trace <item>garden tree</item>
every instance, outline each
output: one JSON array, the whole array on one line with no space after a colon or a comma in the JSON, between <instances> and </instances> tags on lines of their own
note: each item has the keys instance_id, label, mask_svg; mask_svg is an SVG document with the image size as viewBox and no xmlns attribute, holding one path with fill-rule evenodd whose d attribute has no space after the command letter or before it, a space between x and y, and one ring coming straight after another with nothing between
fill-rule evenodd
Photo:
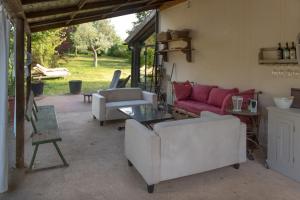
<instances>
[{"instance_id":1,"label":"garden tree","mask_svg":"<svg viewBox=\"0 0 300 200\"><path fill-rule=\"evenodd\" d=\"M129 58L130 56L130 52L127 45L125 45L123 40L118 36L117 36L114 41L112 46L107 50L106 55L113 57Z\"/></svg>"},{"instance_id":2,"label":"garden tree","mask_svg":"<svg viewBox=\"0 0 300 200\"><path fill-rule=\"evenodd\" d=\"M64 39L64 35L62 29L52 29L54 30L50 30L41 32L33 33L32 36L32 57L33 63L39 63L43 65L46 65L50 67L56 67L57 61L57 59L58 61L56 48L61 44Z\"/></svg>"},{"instance_id":3,"label":"garden tree","mask_svg":"<svg viewBox=\"0 0 300 200\"><path fill-rule=\"evenodd\" d=\"M117 36L114 29L109 20L100 20L102 21L98 21L82 24L78 26L73 38L75 46L79 49L83 50L85 49L93 52L94 58L94 67L97 67L97 53L101 51L105 51L113 45L114 41L118 40L117 39Z\"/></svg>"},{"instance_id":4,"label":"garden tree","mask_svg":"<svg viewBox=\"0 0 300 200\"><path fill-rule=\"evenodd\" d=\"M57 48L57 52L61 55L65 54L66 53L75 52L76 55L76 50L73 43L74 40L73 39L74 32L76 31L77 25L72 25L74 26L69 26L62 29L63 37L64 35L64 40Z\"/></svg>"},{"instance_id":5,"label":"garden tree","mask_svg":"<svg viewBox=\"0 0 300 200\"><path fill-rule=\"evenodd\" d=\"M148 11L145 11L134 14L136 15L136 21L133 22L133 28L130 30L126 32L130 35L134 29L138 26L151 14L152 10Z\"/></svg>"}]
</instances>

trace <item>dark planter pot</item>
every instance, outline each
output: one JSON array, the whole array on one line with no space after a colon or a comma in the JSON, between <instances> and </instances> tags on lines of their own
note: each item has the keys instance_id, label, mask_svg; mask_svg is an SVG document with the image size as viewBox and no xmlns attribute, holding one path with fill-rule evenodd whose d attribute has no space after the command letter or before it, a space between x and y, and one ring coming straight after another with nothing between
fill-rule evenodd
<instances>
[{"instance_id":1,"label":"dark planter pot","mask_svg":"<svg viewBox=\"0 0 300 200\"><path fill-rule=\"evenodd\" d=\"M8 99L8 110L10 114L10 118L9 120L11 125L13 123L14 119L14 115L15 105L14 107L15 103L15 97L13 96L9 96Z\"/></svg>"},{"instance_id":2,"label":"dark planter pot","mask_svg":"<svg viewBox=\"0 0 300 200\"><path fill-rule=\"evenodd\" d=\"M39 96L43 94L44 84L43 82L34 82L31 84L31 88L35 97Z\"/></svg>"},{"instance_id":3,"label":"dark planter pot","mask_svg":"<svg viewBox=\"0 0 300 200\"><path fill-rule=\"evenodd\" d=\"M69 81L69 89L71 94L80 94L81 92L82 81L80 80L73 80Z\"/></svg>"}]
</instances>

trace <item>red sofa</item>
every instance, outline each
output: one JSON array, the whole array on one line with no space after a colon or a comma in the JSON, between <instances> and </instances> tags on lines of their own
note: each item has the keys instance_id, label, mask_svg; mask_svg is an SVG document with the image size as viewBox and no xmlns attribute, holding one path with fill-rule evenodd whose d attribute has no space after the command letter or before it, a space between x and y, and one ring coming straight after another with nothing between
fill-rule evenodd
<instances>
[{"instance_id":1,"label":"red sofa","mask_svg":"<svg viewBox=\"0 0 300 200\"><path fill-rule=\"evenodd\" d=\"M219 114L223 115L228 113L226 111L232 107L232 96L235 95L243 96L244 99L242 108L247 108L247 104L249 99L254 98L255 89L253 89L241 92L236 88L228 89L219 88L218 86L204 85L197 84L193 85L187 81L183 83L173 82L173 87L176 99L174 103L175 108L178 108L193 114L199 115L203 111L210 111Z\"/></svg>"}]
</instances>

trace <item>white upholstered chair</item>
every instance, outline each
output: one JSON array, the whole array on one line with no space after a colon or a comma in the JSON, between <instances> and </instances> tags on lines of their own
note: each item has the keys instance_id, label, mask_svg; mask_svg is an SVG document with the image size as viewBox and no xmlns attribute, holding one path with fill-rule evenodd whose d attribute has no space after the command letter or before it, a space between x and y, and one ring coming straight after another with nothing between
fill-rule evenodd
<instances>
[{"instance_id":1,"label":"white upholstered chair","mask_svg":"<svg viewBox=\"0 0 300 200\"><path fill-rule=\"evenodd\" d=\"M127 117L119 111L117 109L121 107L151 104L155 107L157 106L157 96L155 93L151 93L146 91L143 91L139 88L117 88L113 89L102 90L97 93L93 94L92 99L92 114L94 118L99 120L101 127L105 121L110 120L122 119L126 119Z\"/></svg>"}]
</instances>

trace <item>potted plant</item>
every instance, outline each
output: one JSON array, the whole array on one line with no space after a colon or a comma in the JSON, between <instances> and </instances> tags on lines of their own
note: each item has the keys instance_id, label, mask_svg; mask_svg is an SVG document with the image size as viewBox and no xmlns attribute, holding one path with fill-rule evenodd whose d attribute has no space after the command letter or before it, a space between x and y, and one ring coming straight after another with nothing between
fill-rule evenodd
<instances>
[{"instance_id":1,"label":"potted plant","mask_svg":"<svg viewBox=\"0 0 300 200\"><path fill-rule=\"evenodd\" d=\"M35 80L31 82L31 88L35 97L39 96L43 94L44 84L44 82L40 80Z\"/></svg>"},{"instance_id":2,"label":"potted plant","mask_svg":"<svg viewBox=\"0 0 300 200\"><path fill-rule=\"evenodd\" d=\"M81 93L82 81L80 80L70 80L69 83L69 89L71 94L79 94Z\"/></svg>"}]
</instances>

